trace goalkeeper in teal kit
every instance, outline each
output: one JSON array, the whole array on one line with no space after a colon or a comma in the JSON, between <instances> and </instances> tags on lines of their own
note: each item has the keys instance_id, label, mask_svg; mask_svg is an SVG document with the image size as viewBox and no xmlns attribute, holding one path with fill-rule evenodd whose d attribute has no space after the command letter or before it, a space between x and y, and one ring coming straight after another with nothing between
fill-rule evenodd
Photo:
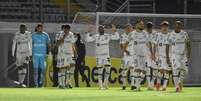
<instances>
[{"instance_id":1,"label":"goalkeeper in teal kit","mask_svg":"<svg viewBox=\"0 0 201 101\"><path fill-rule=\"evenodd\" d=\"M49 35L47 33L43 32L43 26L42 24L38 24L36 29L38 30L32 34L32 50L33 60L34 74L34 78L35 86L38 87L42 87L43 85L44 79L45 79L46 63L46 56L50 40ZM39 70L40 68L41 72L39 74ZM41 78L38 78L39 77Z\"/></svg>"}]
</instances>

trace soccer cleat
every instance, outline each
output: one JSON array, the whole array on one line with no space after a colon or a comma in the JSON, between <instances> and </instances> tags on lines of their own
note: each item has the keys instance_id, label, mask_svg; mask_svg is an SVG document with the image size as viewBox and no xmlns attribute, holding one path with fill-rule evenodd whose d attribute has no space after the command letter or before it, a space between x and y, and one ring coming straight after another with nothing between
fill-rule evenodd
<instances>
[{"instance_id":1,"label":"soccer cleat","mask_svg":"<svg viewBox=\"0 0 201 101\"><path fill-rule=\"evenodd\" d=\"M65 87L60 85L57 87L60 89L65 89Z\"/></svg>"},{"instance_id":2,"label":"soccer cleat","mask_svg":"<svg viewBox=\"0 0 201 101\"><path fill-rule=\"evenodd\" d=\"M176 87L176 92L180 92L180 88L178 87Z\"/></svg>"},{"instance_id":3,"label":"soccer cleat","mask_svg":"<svg viewBox=\"0 0 201 101\"><path fill-rule=\"evenodd\" d=\"M131 86L131 90L135 90L137 88L135 86Z\"/></svg>"},{"instance_id":4,"label":"soccer cleat","mask_svg":"<svg viewBox=\"0 0 201 101\"><path fill-rule=\"evenodd\" d=\"M137 88L133 91L138 92L142 91L139 89L141 88Z\"/></svg>"},{"instance_id":5,"label":"soccer cleat","mask_svg":"<svg viewBox=\"0 0 201 101\"><path fill-rule=\"evenodd\" d=\"M160 89L160 83L157 83L156 86L156 90L159 91Z\"/></svg>"},{"instance_id":6,"label":"soccer cleat","mask_svg":"<svg viewBox=\"0 0 201 101\"><path fill-rule=\"evenodd\" d=\"M126 90L126 86L124 86L123 85L122 90Z\"/></svg>"},{"instance_id":7,"label":"soccer cleat","mask_svg":"<svg viewBox=\"0 0 201 101\"><path fill-rule=\"evenodd\" d=\"M99 90L105 90L105 88L103 87L99 87Z\"/></svg>"},{"instance_id":8,"label":"soccer cleat","mask_svg":"<svg viewBox=\"0 0 201 101\"><path fill-rule=\"evenodd\" d=\"M69 83L68 88L72 89L73 88Z\"/></svg>"}]
</instances>

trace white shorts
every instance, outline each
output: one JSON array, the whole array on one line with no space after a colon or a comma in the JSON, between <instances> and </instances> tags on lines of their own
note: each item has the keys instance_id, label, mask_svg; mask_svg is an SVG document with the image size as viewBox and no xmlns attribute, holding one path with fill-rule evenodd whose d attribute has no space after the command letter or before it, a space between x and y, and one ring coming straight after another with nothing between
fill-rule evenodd
<instances>
[{"instance_id":1,"label":"white shorts","mask_svg":"<svg viewBox=\"0 0 201 101\"><path fill-rule=\"evenodd\" d=\"M150 68L154 69L158 69L158 60L155 60L155 61L148 57L147 60L147 67Z\"/></svg>"},{"instance_id":2,"label":"white shorts","mask_svg":"<svg viewBox=\"0 0 201 101\"><path fill-rule=\"evenodd\" d=\"M187 71L188 71L187 60L186 56L184 55L174 55L176 54L172 55L172 61L171 59L172 63L172 67L173 71L175 69L181 69Z\"/></svg>"},{"instance_id":3,"label":"white shorts","mask_svg":"<svg viewBox=\"0 0 201 101\"><path fill-rule=\"evenodd\" d=\"M111 65L110 57L108 56L106 56L102 55L104 56L96 56L96 66L98 67L102 67L106 65Z\"/></svg>"},{"instance_id":4,"label":"white shorts","mask_svg":"<svg viewBox=\"0 0 201 101\"><path fill-rule=\"evenodd\" d=\"M25 59L28 57L28 53L24 52L17 52L16 59L16 64L17 66L21 66L28 61Z\"/></svg>"},{"instance_id":5,"label":"white shorts","mask_svg":"<svg viewBox=\"0 0 201 101\"><path fill-rule=\"evenodd\" d=\"M57 68L61 68L66 67L71 65L69 64L75 64L75 62L72 57L72 55L68 54L61 53L57 55Z\"/></svg>"},{"instance_id":6,"label":"white shorts","mask_svg":"<svg viewBox=\"0 0 201 101\"><path fill-rule=\"evenodd\" d=\"M122 67L121 68L129 69L127 68L129 67L134 67L134 63L133 60L134 60L133 56L124 55L123 59L122 57L122 63L121 61Z\"/></svg>"},{"instance_id":7,"label":"white shorts","mask_svg":"<svg viewBox=\"0 0 201 101\"><path fill-rule=\"evenodd\" d=\"M146 68L146 57L144 56L134 56L134 65L135 69L145 70Z\"/></svg>"},{"instance_id":8,"label":"white shorts","mask_svg":"<svg viewBox=\"0 0 201 101\"><path fill-rule=\"evenodd\" d=\"M167 62L167 60L165 56L159 56L159 69L170 70L170 68Z\"/></svg>"}]
</instances>

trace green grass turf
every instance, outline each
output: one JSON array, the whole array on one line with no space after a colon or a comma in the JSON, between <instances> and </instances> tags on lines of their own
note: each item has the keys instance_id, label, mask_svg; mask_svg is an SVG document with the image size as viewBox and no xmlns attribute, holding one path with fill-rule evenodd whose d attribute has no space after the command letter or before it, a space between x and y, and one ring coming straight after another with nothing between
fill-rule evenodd
<instances>
[{"instance_id":1,"label":"green grass turf","mask_svg":"<svg viewBox=\"0 0 201 101\"><path fill-rule=\"evenodd\" d=\"M196 87L196 88L190 87L192 88L184 88L184 90L180 93L175 93L175 89L174 88L170 88L169 87L167 91L147 91L144 87L141 92L135 92L131 91L129 86L126 91L125 89L124 91L119 88L111 88L108 90L99 90L96 88L79 88L67 89L47 88L0 88L0 101L201 101L201 88Z\"/></svg>"}]
</instances>

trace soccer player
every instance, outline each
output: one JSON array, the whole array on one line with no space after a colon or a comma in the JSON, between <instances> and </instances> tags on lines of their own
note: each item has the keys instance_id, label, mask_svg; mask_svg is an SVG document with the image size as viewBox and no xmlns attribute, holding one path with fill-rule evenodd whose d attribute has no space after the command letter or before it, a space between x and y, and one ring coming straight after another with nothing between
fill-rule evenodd
<instances>
[{"instance_id":1,"label":"soccer player","mask_svg":"<svg viewBox=\"0 0 201 101\"><path fill-rule=\"evenodd\" d=\"M158 74L156 88L158 92L160 90L161 80L163 81L162 91L166 91L167 84L169 79L169 66L170 62L169 53L169 33L168 31L169 27L169 23L167 21L163 21L161 24L161 31L157 33L156 44L157 42L157 49L159 61L159 70Z\"/></svg>"},{"instance_id":2,"label":"soccer player","mask_svg":"<svg viewBox=\"0 0 201 101\"><path fill-rule=\"evenodd\" d=\"M128 34L133 32L134 30L133 31L133 26L131 24L127 24L125 28L125 33L121 34L120 37L120 47L122 50L122 55L121 70L122 70L120 74L121 74L122 78L121 77L122 83L122 90L125 90L126 88L126 81L127 73L129 69L130 68L134 68L133 65L133 45L132 43L126 44L128 41Z\"/></svg>"},{"instance_id":3,"label":"soccer player","mask_svg":"<svg viewBox=\"0 0 201 101\"><path fill-rule=\"evenodd\" d=\"M153 90L154 86L154 83L156 79L158 72L158 65L157 65L158 63L156 55L156 44L154 42L156 38L156 33L157 32L153 31L153 26L152 22L147 22L146 27L146 31L148 35L148 40L149 40L148 44L147 61L146 76L147 81L148 85L148 90ZM151 73L152 70L152 75Z\"/></svg>"},{"instance_id":4,"label":"soccer player","mask_svg":"<svg viewBox=\"0 0 201 101\"><path fill-rule=\"evenodd\" d=\"M185 31L182 30L182 22L180 21L176 21L175 24L175 28L173 32L172 31L170 35L171 47L171 58L173 74L173 78L176 89L176 92L178 92L182 91L182 83L186 74L188 71L188 64L190 56L190 43L188 35Z\"/></svg>"},{"instance_id":5,"label":"soccer player","mask_svg":"<svg viewBox=\"0 0 201 101\"><path fill-rule=\"evenodd\" d=\"M63 31L60 31L56 36L57 43L56 41L56 43L58 47L57 62L57 68L59 68L58 78L59 84L59 88L66 88L64 87L72 88L71 80L72 80L74 74L75 66L75 61L73 59L74 55L76 57L77 54L76 51L75 43L76 41L73 33L70 31L71 27L70 25L64 25L63 27Z\"/></svg>"},{"instance_id":6,"label":"soccer player","mask_svg":"<svg viewBox=\"0 0 201 101\"><path fill-rule=\"evenodd\" d=\"M28 64L29 62L31 54L32 56L32 52L31 48L32 48L31 34L28 30L27 32L27 28L25 24L21 24L19 28L20 31L16 32L13 40L12 49L12 56L15 56L15 50L16 52L16 62L17 60L16 64L18 68L18 80L21 85L25 87L25 85L23 85L24 80L27 72L27 67L25 66L30 64Z\"/></svg>"},{"instance_id":7,"label":"soccer player","mask_svg":"<svg viewBox=\"0 0 201 101\"><path fill-rule=\"evenodd\" d=\"M142 79L143 81L146 73L145 69L146 67L146 61L147 49L147 45L148 41L147 34L144 30L144 22L141 20L137 20L135 26L136 29L135 29L134 33L130 33L129 36L129 42L132 42L133 43L133 47L134 55L133 54L134 62L134 68L130 69L131 75L131 83L135 83L130 85L132 85L131 90L140 91L140 90Z\"/></svg>"},{"instance_id":8,"label":"soccer player","mask_svg":"<svg viewBox=\"0 0 201 101\"><path fill-rule=\"evenodd\" d=\"M46 56L48 48L50 48L50 43L49 45L50 40L49 35L45 32L43 30L43 26L42 24L38 24L37 27L37 31L32 34L32 48L33 60L34 74L34 78L35 86L38 87L42 87L43 85L44 79L45 79L46 63ZM41 69L41 74L39 73L39 69ZM39 77L41 78L38 78Z\"/></svg>"},{"instance_id":9,"label":"soccer player","mask_svg":"<svg viewBox=\"0 0 201 101\"><path fill-rule=\"evenodd\" d=\"M112 27L112 32L113 30L114 34L109 34L105 33L105 31L104 26L100 25L98 28L98 33L94 35L92 35L88 32L90 32L89 30L86 34L86 42L90 42L95 41L96 47L95 53L96 57L96 64L98 68L98 81L99 87L101 90L104 89L108 89L108 84L110 73L111 64L110 61L109 48L109 44L110 40L117 40L119 39L119 35L117 31L116 33L116 28L113 24ZM105 67L104 80L103 82L102 79L103 70Z\"/></svg>"}]
</instances>

